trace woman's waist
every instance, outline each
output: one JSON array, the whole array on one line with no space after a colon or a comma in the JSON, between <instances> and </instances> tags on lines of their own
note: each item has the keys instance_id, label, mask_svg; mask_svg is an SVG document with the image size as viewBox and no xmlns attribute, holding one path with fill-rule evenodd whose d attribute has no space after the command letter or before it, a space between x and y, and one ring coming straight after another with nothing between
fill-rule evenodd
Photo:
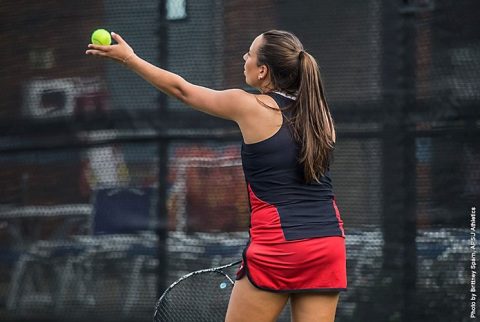
<instances>
[{"instance_id":1,"label":"woman's waist","mask_svg":"<svg viewBox=\"0 0 480 322\"><path fill-rule=\"evenodd\" d=\"M331 237L345 237L341 229L339 229L338 224L333 223L329 225L313 227L303 227L303 229L285 230L281 228L279 229L275 227L267 226L250 227L250 243L259 245L276 247L274 246L280 246L287 243L295 243L303 241L307 241L313 239Z\"/></svg>"},{"instance_id":2,"label":"woman's waist","mask_svg":"<svg viewBox=\"0 0 480 322\"><path fill-rule=\"evenodd\" d=\"M343 223L333 200L329 202L319 202L308 205L302 204L302 206L291 204L276 206L266 206L252 207L250 235L254 238L265 239L269 241L273 238L275 240L288 239L286 240L316 237L321 237L329 235L341 235Z\"/></svg>"},{"instance_id":3,"label":"woman's waist","mask_svg":"<svg viewBox=\"0 0 480 322\"><path fill-rule=\"evenodd\" d=\"M270 198L266 197L262 198L251 198L250 202L251 208L251 214L268 211L268 210L280 213L297 213L310 214L312 217L324 213L334 214L335 195L331 194L327 194L323 196L318 196L309 198L305 198L302 196L298 196L275 194L275 198Z\"/></svg>"}]
</instances>

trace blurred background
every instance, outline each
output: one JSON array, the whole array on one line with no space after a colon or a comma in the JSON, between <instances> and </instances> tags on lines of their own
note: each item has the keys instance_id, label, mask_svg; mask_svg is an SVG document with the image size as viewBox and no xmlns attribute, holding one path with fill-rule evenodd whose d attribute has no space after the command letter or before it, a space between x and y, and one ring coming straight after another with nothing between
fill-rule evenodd
<instances>
[{"instance_id":1,"label":"blurred background","mask_svg":"<svg viewBox=\"0 0 480 322\"><path fill-rule=\"evenodd\" d=\"M2 0L0 10L0 321L151 321L156 299L171 282L188 272L238 260L248 237L248 203L240 156L241 136L234 123L201 114L163 95L121 65L84 55L92 31L100 27L121 34L142 58L177 73L194 83L218 89L235 87L254 92L244 82L242 57L257 34L273 28L293 31L319 63L338 134L332 174L337 201L345 224L348 259L348 291L341 294L336 321L374 322L401 321L470 321L473 262L472 208L480 204L480 2L473 0L339 0L335 1L243 0L152 0L130 1ZM279 321L289 321L287 308Z\"/></svg>"}]
</instances>

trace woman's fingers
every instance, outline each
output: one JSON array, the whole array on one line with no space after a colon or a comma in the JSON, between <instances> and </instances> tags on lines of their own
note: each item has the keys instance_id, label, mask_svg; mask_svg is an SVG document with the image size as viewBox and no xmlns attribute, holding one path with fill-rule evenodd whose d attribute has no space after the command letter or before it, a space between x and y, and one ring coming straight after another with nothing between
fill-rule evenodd
<instances>
[{"instance_id":1,"label":"woman's fingers","mask_svg":"<svg viewBox=\"0 0 480 322\"><path fill-rule=\"evenodd\" d=\"M113 32L112 31L111 35L113 39L117 42L117 44L104 46L104 45L89 44L86 53L88 55L92 55L96 56L107 57L119 61L124 61L126 57L127 57L133 53L133 49L125 42L121 36Z\"/></svg>"},{"instance_id":2,"label":"woman's fingers","mask_svg":"<svg viewBox=\"0 0 480 322\"><path fill-rule=\"evenodd\" d=\"M106 57L109 55L105 52L100 50L90 49L86 51L87 56L88 55L90 55Z\"/></svg>"},{"instance_id":3,"label":"woman's fingers","mask_svg":"<svg viewBox=\"0 0 480 322\"><path fill-rule=\"evenodd\" d=\"M121 36L113 32L111 32L111 36L116 42L120 44L124 44L126 43Z\"/></svg>"},{"instance_id":4,"label":"woman's fingers","mask_svg":"<svg viewBox=\"0 0 480 322\"><path fill-rule=\"evenodd\" d=\"M110 45L106 46L102 45L89 44L88 47L88 48L97 50L106 51L107 51L109 47L111 47Z\"/></svg>"},{"instance_id":5,"label":"woman's fingers","mask_svg":"<svg viewBox=\"0 0 480 322\"><path fill-rule=\"evenodd\" d=\"M106 56L114 58L115 54L114 47L119 46L117 45L109 45L107 46L90 44L88 46L88 51L87 49L86 54L91 54L95 55Z\"/></svg>"}]
</instances>

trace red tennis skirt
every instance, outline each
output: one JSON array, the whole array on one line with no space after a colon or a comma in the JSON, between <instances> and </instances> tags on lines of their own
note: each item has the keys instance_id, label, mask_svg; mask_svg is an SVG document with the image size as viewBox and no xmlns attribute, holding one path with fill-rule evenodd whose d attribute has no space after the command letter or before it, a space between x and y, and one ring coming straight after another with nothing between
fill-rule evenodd
<instances>
[{"instance_id":1,"label":"red tennis skirt","mask_svg":"<svg viewBox=\"0 0 480 322\"><path fill-rule=\"evenodd\" d=\"M242 263L237 273L237 280L242 278L246 275L254 286L260 289L277 292L293 293L298 292L334 292L345 291L347 287L345 238L341 236L322 237L287 241L276 244L263 245L251 241L244 251Z\"/></svg>"}]
</instances>

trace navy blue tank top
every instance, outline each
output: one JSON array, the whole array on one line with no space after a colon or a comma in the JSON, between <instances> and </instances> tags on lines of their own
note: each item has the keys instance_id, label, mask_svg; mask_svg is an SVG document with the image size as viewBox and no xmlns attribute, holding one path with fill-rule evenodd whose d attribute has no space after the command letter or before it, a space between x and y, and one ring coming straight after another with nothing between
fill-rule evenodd
<instances>
[{"instance_id":1,"label":"navy blue tank top","mask_svg":"<svg viewBox=\"0 0 480 322\"><path fill-rule=\"evenodd\" d=\"M282 229L286 240L295 240L307 238L333 236L344 236L343 223L336 205L330 177L328 172L322 177L318 183L305 183L303 165L299 163L300 145L295 141L287 120L288 112L282 112L283 120L282 126L273 136L257 143L249 144L243 143L241 152L243 168L247 184L257 198L269 205L275 207L278 212ZM291 104L293 100L277 93L271 93L270 95L275 101L282 110Z\"/></svg>"}]
</instances>

